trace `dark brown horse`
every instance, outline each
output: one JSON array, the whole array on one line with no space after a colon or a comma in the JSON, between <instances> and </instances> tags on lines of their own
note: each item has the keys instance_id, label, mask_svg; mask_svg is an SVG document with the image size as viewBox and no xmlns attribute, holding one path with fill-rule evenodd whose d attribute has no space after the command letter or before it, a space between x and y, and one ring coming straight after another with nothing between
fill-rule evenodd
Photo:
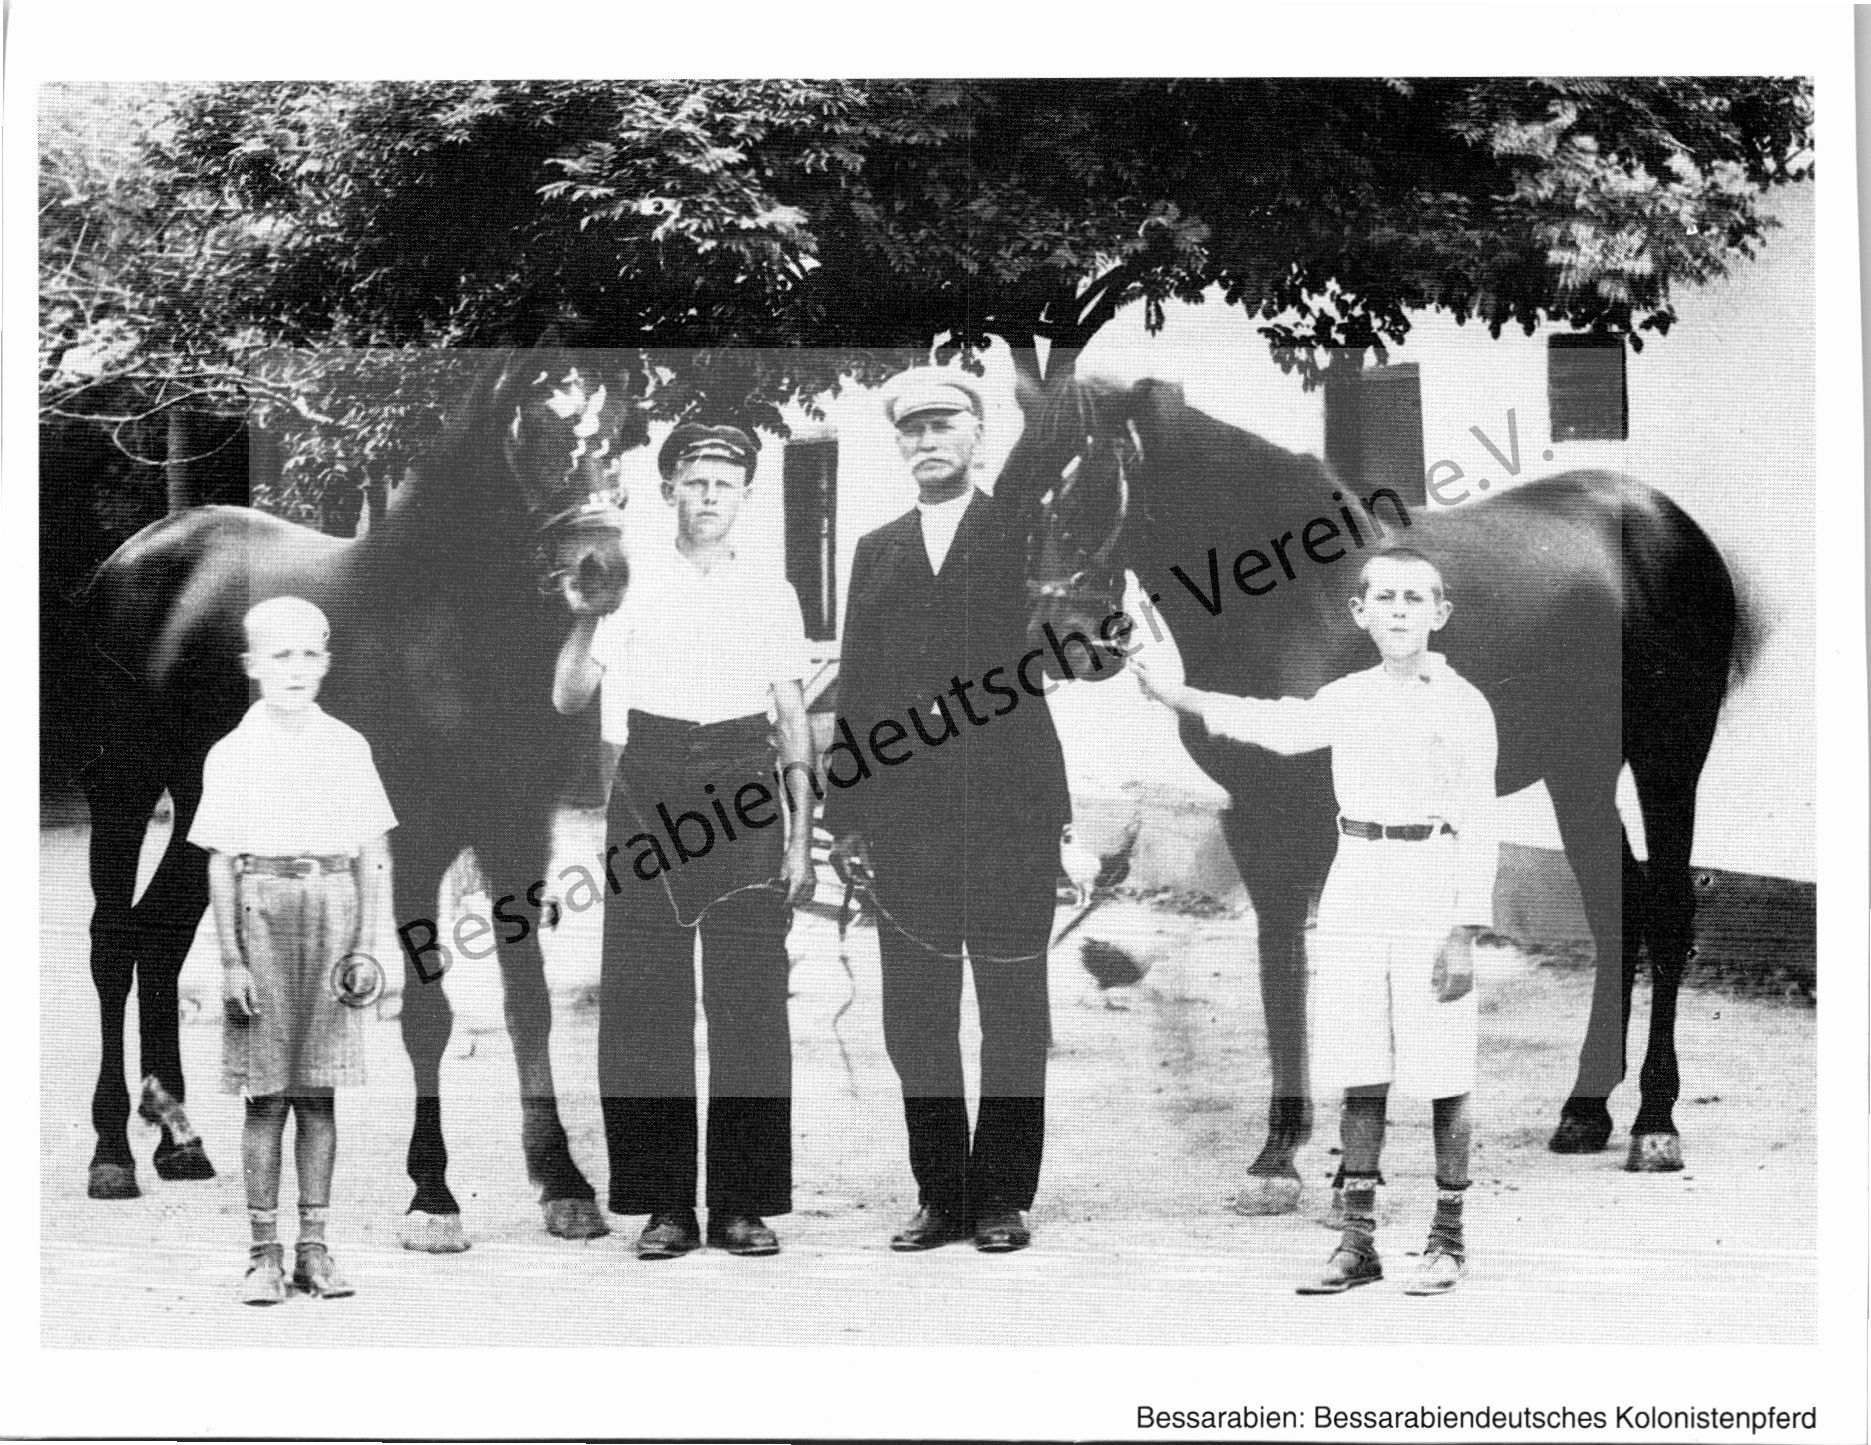
<instances>
[{"instance_id":1,"label":"dark brown horse","mask_svg":"<svg viewBox=\"0 0 1871 1445\"><path fill-rule=\"evenodd\" d=\"M560 717L550 702L553 662L570 620L554 579L575 572L589 595L620 591L628 571L618 530L582 526L579 508L603 482L626 406L571 354L537 351L495 358L365 537L341 541L246 508L208 507L173 515L139 532L101 566L88 598L96 744L82 778L91 814L91 967L100 1002L103 1053L92 1109L98 1144L89 1172L92 1198L134 1197L123 1042L127 994L139 984L141 1115L163 1129L154 1164L164 1178L203 1178L214 1172L187 1124L178 1037L177 977L207 900L205 854L184 841L199 800L204 754L240 720L249 696L239 664L244 612L266 596L301 594L327 612L334 660L319 701L366 736L401 824L392 835L397 921L433 918L442 874L470 846L495 896L523 896L546 872L555 804L589 751L588 725ZM609 1232L560 1124L548 1051L550 1009L538 939L539 917L521 907L499 948L507 1020L520 1076L523 1150L552 1234L581 1239ZM467 1247L447 1177L437 1075L453 1022L434 953L404 958L401 1033L414 1070L417 1104L407 1168L416 1188L403 1235L407 1246L444 1252ZM141 900L132 900L139 852L152 810L165 788L173 799L174 836Z\"/></svg>"},{"instance_id":2,"label":"dark brown horse","mask_svg":"<svg viewBox=\"0 0 1871 1445\"><path fill-rule=\"evenodd\" d=\"M1736 594L1720 554L1698 526L1663 494L1617 473L1576 471L1515 487L1465 507L1410 515L1392 492L1356 497L1317 459L1292 454L1186 406L1177 388L1149 381L1124 389L1067 379L1023 400L1028 423L997 484L1027 517L1034 629L1057 676L1058 636L1078 676L1112 677L1121 669L1122 599L1127 566L1175 635L1192 686L1242 695L1311 697L1324 683L1370 664L1369 642L1346 615L1362 559L1381 537L1398 533L1441 565L1456 607L1436 645L1493 703L1500 739L1498 786L1502 795L1545 780L1595 941L1599 967L1577 1075L1550 1147L1564 1154L1604 1149L1613 1128L1606 1100L1625 1073L1625 1041L1635 968L1647 946L1653 979L1650 1031L1628 1168L1666 1171L1683 1167L1672 1107L1680 1089L1674 1035L1678 988L1691 941L1694 900L1689 868L1698 781L1741 644ZM1294 1150L1309 1136L1304 926L1337 848L1328 752L1290 758L1209 738L1197 725L1184 725L1182 739L1196 762L1231 795L1223 829L1255 908L1272 1080L1269 1133L1240 1200L1245 1212L1281 1212L1298 1204ZM1633 772L1645 826L1649 862L1636 862L1616 810L1614 792L1623 763ZM1150 617L1132 619L1146 641Z\"/></svg>"}]
</instances>

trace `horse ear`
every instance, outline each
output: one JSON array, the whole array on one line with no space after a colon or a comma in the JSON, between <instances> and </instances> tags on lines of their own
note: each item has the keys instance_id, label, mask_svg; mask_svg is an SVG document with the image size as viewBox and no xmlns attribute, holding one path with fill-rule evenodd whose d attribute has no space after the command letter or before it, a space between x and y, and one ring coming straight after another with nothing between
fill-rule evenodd
<instances>
[{"instance_id":1,"label":"horse ear","mask_svg":"<svg viewBox=\"0 0 1871 1445\"><path fill-rule=\"evenodd\" d=\"M1031 416L1041 407L1044 396L1044 386L1023 372L1016 372L1014 383L1014 393L1015 399L1023 414Z\"/></svg>"},{"instance_id":2,"label":"horse ear","mask_svg":"<svg viewBox=\"0 0 1871 1445\"><path fill-rule=\"evenodd\" d=\"M553 350L564 350L566 345L562 331L556 322L547 325L534 343L534 349Z\"/></svg>"}]
</instances>

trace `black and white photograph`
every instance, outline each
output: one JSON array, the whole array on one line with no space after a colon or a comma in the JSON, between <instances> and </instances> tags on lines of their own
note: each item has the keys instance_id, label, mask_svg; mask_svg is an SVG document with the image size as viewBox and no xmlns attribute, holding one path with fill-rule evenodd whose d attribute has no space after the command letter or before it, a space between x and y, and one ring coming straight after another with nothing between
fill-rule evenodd
<instances>
[{"instance_id":1,"label":"black and white photograph","mask_svg":"<svg viewBox=\"0 0 1871 1445\"><path fill-rule=\"evenodd\" d=\"M147 53L38 11L21 30L8 105L6 570L38 626L17 652L18 867L33 870L10 1054L37 1130L10 1213L8 1354L37 1381L0 1423L14 1434L716 1438L1863 1439L1866 1139L1864 522L1850 13L1780 12L1558 9L1318 6L1266 10L822 16L851 51L815 56L802 17L664 16L635 60L626 16L591 20L481 11L425 54L441 15L384 6L379 53L366 14L191 54L179 34ZM20 319L31 284L39 323L30 389Z\"/></svg>"}]
</instances>

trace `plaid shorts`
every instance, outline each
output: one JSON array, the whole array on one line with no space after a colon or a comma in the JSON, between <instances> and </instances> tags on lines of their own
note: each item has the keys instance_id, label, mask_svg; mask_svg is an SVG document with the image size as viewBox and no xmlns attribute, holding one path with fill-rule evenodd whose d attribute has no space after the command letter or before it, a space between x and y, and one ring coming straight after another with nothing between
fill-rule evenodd
<instances>
[{"instance_id":1,"label":"plaid shorts","mask_svg":"<svg viewBox=\"0 0 1871 1445\"><path fill-rule=\"evenodd\" d=\"M302 878L243 872L237 880L241 953L253 976L257 1017L247 1019L230 1007L223 1014L223 1084L226 1091L251 1098L363 1083L362 1011L341 1004L331 984L332 970L358 942L359 904L354 873L341 871Z\"/></svg>"}]
</instances>

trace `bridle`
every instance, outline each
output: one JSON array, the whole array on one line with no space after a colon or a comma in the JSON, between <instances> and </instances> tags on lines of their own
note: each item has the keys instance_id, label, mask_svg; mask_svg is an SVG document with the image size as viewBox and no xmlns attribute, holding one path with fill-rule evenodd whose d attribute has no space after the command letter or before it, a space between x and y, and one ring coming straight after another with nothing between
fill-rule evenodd
<instances>
[{"instance_id":1,"label":"bridle","mask_svg":"<svg viewBox=\"0 0 1871 1445\"><path fill-rule=\"evenodd\" d=\"M623 504L612 499L611 494L594 492L584 499L534 521L532 526L533 552L537 577L536 588L542 596L560 594L564 580L577 572L577 564L566 565L561 562L563 544L582 535L596 537L608 532L621 532Z\"/></svg>"},{"instance_id":2,"label":"bridle","mask_svg":"<svg viewBox=\"0 0 1871 1445\"><path fill-rule=\"evenodd\" d=\"M616 489L590 485L570 503L552 510L552 500L529 503L526 513L531 539L537 591L543 596L560 593L564 580L577 572L577 562L567 565L561 561L567 541L620 532L623 503ZM588 391L584 374L575 365L568 368L542 406L563 422L570 422L576 443L567 461L563 480L571 481L587 468L600 465L610 449L610 441L602 438L604 410L609 391L602 381ZM517 402L505 432L510 466L527 424L526 406ZM543 369L534 385L550 379L551 368ZM554 500L566 493L555 489Z\"/></svg>"},{"instance_id":3,"label":"bridle","mask_svg":"<svg viewBox=\"0 0 1871 1445\"><path fill-rule=\"evenodd\" d=\"M1028 599L1033 604L1109 604L1122 595L1121 566L1112 563L1112 555L1129 519L1132 499L1130 470L1142 465L1145 452L1134 422L1127 420L1121 437L1104 437L1086 429L1082 446L1061 469L1057 483L1045 491L1038 500L1040 525L1029 538ZM1112 522L1096 546L1074 541L1061 518L1061 509L1091 462L1108 449L1117 481L1118 497Z\"/></svg>"},{"instance_id":4,"label":"bridle","mask_svg":"<svg viewBox=\"0 0 1871 1445\"><path fill-rule=\"evenodd\" d=\"M553 508L553 501L567 493L555 488L552 500L533 502L527 509L537 590L542 597L561 593L566 579L573 576L588 554L580 555L569 564L564 560L568 542L621 532L622 503L616 490L595 485L611 443L604 433L603 413L610 393L603 381L588 389L586 374L573 364L558 379L555 389L543 402L544 409L563 422L569 422L576 443L565 463L564 482L587 475L586 489L567 505ZM508 456L512 459L527 426L527 406L516 402L506 434ZM533 385L552 379L553 368L543 368Z\"/></svg>"}]
</instances>

